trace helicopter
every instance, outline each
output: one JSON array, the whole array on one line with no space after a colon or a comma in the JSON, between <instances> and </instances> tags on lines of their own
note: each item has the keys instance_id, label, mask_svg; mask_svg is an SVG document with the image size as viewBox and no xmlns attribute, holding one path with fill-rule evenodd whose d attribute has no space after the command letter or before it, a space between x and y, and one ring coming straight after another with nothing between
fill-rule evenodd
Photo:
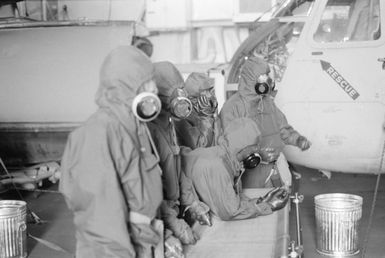
<instances>
[{"instance_id":1,"label":"helicopter","mask_svg":"<svg viewBox=\"0 0 385 258\"><path fill-rule=\"evenodd\" d=\"M292 126L312 141L312 146L306 153L289 146L285 147L284 154L289 162L306 167L328 172L375 174L384 173L385 137L384 125L385 111L385 91L384 87L385 77L385 41L384 32L385 2L377 0L318 0L314 1L296 0L283 1L273 12L272 19L266 22L256 21L248 38L240 45L229 64L223 71L226 83L225 92L236 90L240 69L244 61L252 55L261 57L269 63L271 70L271 76L275 79L277 92L275 102L285 115Z\"/></svg>"}]
</instances>

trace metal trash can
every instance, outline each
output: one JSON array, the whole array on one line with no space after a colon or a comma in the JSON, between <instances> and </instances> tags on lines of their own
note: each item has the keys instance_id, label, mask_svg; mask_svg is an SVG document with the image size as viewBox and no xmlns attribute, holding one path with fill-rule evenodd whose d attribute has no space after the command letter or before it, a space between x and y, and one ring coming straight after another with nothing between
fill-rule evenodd
<instances>
[{"instance_id":1,"label":"metal trash can","mask_svg":"<svg viewBox=\"0 0 385 258\"><path fill-rule=\"evenodd\" d=\"M350 194L333 193L331 194L321 194L314 197L315 205L316 229L316 250L321 254L331 256L337 256L341 257L346 256L351 256L359 253L359 224L362 214L362 197Z\"/></svg>"},{"instance_id":2,"label":"metal trash can","mask_svg":"<svg viewBox=\"0 0 385 258\"><path fill-rule=\"evenodd\" d=\"M27 229L26 222L26 202L22 201L14 200L2 200L0 203L0 258L23 258L27 257L26 238Z\"/></svg>"}]
</instances>

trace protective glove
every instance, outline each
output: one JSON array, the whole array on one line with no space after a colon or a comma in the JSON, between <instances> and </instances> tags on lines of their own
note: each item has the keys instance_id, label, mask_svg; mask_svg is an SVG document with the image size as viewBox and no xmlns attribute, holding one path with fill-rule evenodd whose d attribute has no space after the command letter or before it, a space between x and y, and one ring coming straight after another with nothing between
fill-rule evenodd
<instances>
[{"instance_id":1,"label":"protective glove","mask_svg":"<svg viewBox=\"0 0 385 258\"><path fill-rule=\"evenodd\" d=\"M131 223L131 234L134 242L144 242L156 246L161 239L158 233L151 225L147 224L145 224Z\"/></svg>"},{"instance_id":2,"label":"protective glove","mask_svg":"<svg viewBox=\"0 0 385 258\"><path fill-rule=\"evenodd\" d=\"M303 151L309 149L311 145L311 143L307 138L303 136L299 136L296 142L296 145Z\"/></svg>"},{"instance_id":3,"label":"protective glove","mask_svg":"<svg viewBox=\"0 0 385 258\"><path fill-rule=\"evenodd\" d=\"M272 197L272 195L276 194L276 191L277 193L280 189L281 188L277 187L275 188L274 188L266 193L263 197L259 197L257 200L257 203L265 202Z\"/></svg>"},{"instance_id":4,"label":"protective glove","mask_svg":"<svg viewBox=\"0 0 385 258\"><path fill-rule=\"evenodd\" d=\"M268 215L272 213L272 209L271 205L265 202L261 202L259 203L255 203L256 207L256 213L259 215Z\"/></svg>"},{"instance_id":5,"label":"protective glove","mask_svg":"<svg viewBox=\"0 0 385 258\"><path fill-rule=\"evenodd\" d=\"M179 239L171 235L165 239L165 257L168 258L184 258L182 244Z\"/></svg>"},{"instance_id":6,"label":"protective glove","mask_svg":"<svg viewBox=\"0 0 385 258\"><path fill-rule=\"evenodd\" d=\"M136 257L140 258L151 257L152 249L152 247L155 247L161 239L159 234L158 233L151 225L147 224L132 223L130 224L131 228L131 238L134 244L135 251L137 256Z\"/></svg>"},{"instance_id":7,"label":"protective glove","mask_svg":"<svg viewBox=\"0 0 385 258\"><path fill-rule=\"evenodd\" d=\"M182 244L195 244L199 238L193 231L187 223L182 219L174 218L174 219L166 221L165 222L165 226L171 230L176 237L180 240Z\"/></svg>"},{"instance_id":8,"label":"protective glove","mask_svg":"<svg viewBox=\"0 0 385 258\"><path fill-rule=\"evenodd\" d=\"M261 157L262 157L262 161L267 162L269 163L277 160L280 154L280 152L275 150L274 148L262 148L258 151Z\"/></svg>"},{"instance_id":9,"label":"protective glove","mask_svg":"<svg viewBox=\"0 0 385 258\"><path fill-rule=\"evenodd\" d=\"M210 209L206 204L200 201L194 201L192 205L188 206L185 211L186 212L188 213L191 218L191 219L195 220L199 222L199 224L204 225L212 226L210 212L209 214Z\"/></svg>"},{"instance_id":10,"label":"protective glove","mask_svg":"<svg viewBox=\"0 0 385 258\"><path fill-rule=\"evenodd\" d=\"M272 212L283 208L286 204L289 198L289 194L287 190L283 188L275 188L277 189L273 189L273 191L268 192L266 196L262 197L264 198L262 203L267 203L271 205Z\"/></svg>"}]
</instances>

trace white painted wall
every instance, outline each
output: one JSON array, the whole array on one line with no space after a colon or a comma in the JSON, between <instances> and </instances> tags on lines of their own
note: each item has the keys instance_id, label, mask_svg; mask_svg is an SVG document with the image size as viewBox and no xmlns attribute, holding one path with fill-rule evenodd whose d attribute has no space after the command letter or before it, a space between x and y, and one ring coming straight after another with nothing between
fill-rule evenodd
<instances>
[{"instance_id":1,"label":"white painted wall","mask_svg":"<svg viewBox=\"0 0 385 258\"><path fill-rule=\"evenodd\" d=\"M254 20L263 12L270 8L278 0L204 0L146 0L146 25L150 31L156 31L160 34L150 38L154 44L154 54L153 58L155 61L166 60L181 64L192 63L200 64L211 63L216 64L229 62L238 47L248 35L248 29L247 24L239 24L234 21L242 21L242 15L246 14Z\"/></svg>"},{"instance_id":2,"label":"white painted wall","mask_svg":"<svg viewBox=\"0 0 385 258\"><path fill-rule=\"evenodd\" d=\"M151 30L174 30L187 29L188 25L188 21L190 18L190 9L188 0L146 0L146 26Z\"/></svg>"},{"instance_id":3,"label":"white painted wall","mask_svg":"<svg viewBox=\"0 0 385 258\"><path fill-rule=\"evenodd\" d=\"M235 0L204 0L206 1L198 0L192 0L192 21L199 21L204 20L208 21L219 20L227 20L231 21L234 13L233 2Z\"/></svg>"},{"instance_id":4,"label":"white painted wall","mask_svg":"<svg viewBox=\"0 0 385 258\"><path fill-rule=\"evenodd\" d=\"M151 59L155 62L160 61L169 61L174 63L179 64L191 63L192 58L191 51L191 33L188 31L175 31L173 32L164 32L158 35L149 37L154 46L153 55Z\"/></svg>"},{"instance_id":5,"label":"white painted wall","mask_svg":"<svg viewBox=\"0 0 385 258\"><path fill-rule=\"evenodd\" d=\"M144 11L145 4L145 0L91 0L93 1L85 0L58 0L58 4L59 18L61 20L65 19L63 11L63 8L66 4L68 11L68 18L72 20L73 19L81 19L85 18L89 19L118 20L137 20L142 12Z\"/></svg>"}]
</instances>

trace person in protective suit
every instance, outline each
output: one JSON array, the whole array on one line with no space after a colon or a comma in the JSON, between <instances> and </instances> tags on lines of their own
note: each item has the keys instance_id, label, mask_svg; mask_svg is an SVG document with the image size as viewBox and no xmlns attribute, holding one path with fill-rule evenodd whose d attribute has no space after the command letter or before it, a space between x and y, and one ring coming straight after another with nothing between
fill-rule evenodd
<instances>
[{"instance_id":1,"label":"person in protective suit","mask_svg":"<svg viewBox=\"0 0 385 258\"><path fill-rule=\"evenodd\" d=\"M139 49L144 52L150 59L153 53L153 45L151 41L148 38L139 36L134 36L133 35L131 44Z\"/></svg>"},{"instance_id":2,"label":"person in protective suit","mask_svg":"<svg viewBox=\"0 0 385 258\"><path fill-rule=\"evenodd\" d=\"M192 110L192 102L187 98L187 94L184 88L184 82L180 73L172 63L166 61L154 63L155 71L155 81L158 88L158 94L162 103L162 109L160 115L148 124L160 157L160 165L163 172L162 176L164 199L161 206L161 215L167 229L165 237L166 241L173 235L184 244L195 244L198 239L184 219L178 217L182 207L186 207L189 213L194 213L198 220L208 215L209 207L200 201L193 187L191 180L187 178L181 168L180 148L177 140L174 121L186 119L190 114ZM175 240L169 240L171 242L175 242ZM205 221L199 221L204 223Z\"/></svg>"},{"instance_id":3,"label":"person in protective suit","mask_svg":"<svg viewBox=\"0 0 385 258\"><path fill-rule=\"evenodd\" d=\"M267 215L285 206L289 197L287 190L280 188L274 189L265 196L251 199L245 196L242 192L242 188L240 179L244 170L245 163L249 156L257 153L267 159L271 159L276 158L270 153L258 148L258 143L260 139L260 132L255 122L248 118L239 118L231 122L226 128L223 135L218 140L218 145L206 148L198 148L194 150L190 150L184 149L182 153L182 160L183 168L187 176L192 179L195 188L201 200L209 206L212 213L223 220L238 220L252 218L262 215Z\"/></svg>"},{"instance_id":4,"label":"person in protective suit","mask_svg":"<svg viewBox=\"0 0 385 258\"><path fill-rule=\"evenodd\" d=\"M131 46L121 46L110 52L103 62L100 72L100 82L96 97L96 102L99 108L85 123L73 131L69 136L62 159L61 168L62 172L59 189L64 196L68 207L73 211L77 242L76 253L76 258L137 257L152 257L153 248L161 240L160 236L154 228L154 218L162 200L162 192L161 171L158 164L158 156L145 122L155 118L160 113L161 103L157 95L157 89L153 80L154 70L152 63L141 51Z\"/></svg>"},{"instance_id":5,"label":"person in protective suit","mask_svg":"<svg viewBox=\"0 0 385 258\"><path fill-rule=\"evenodd\" d=\"M214 79L208 77L206 74L193 72L188 77L185 82L185 88L193 105L193 111L189 117L176 123L176 128L179 141L182 146L186 146L194 149L198 147L209 147L217 144L217 138L220 133L220 124L217 112L218 102L215 96L214 87Z\"/></svg>"},{"instance_id":6,"label":"person in protective suit","mask_svg":"<svg viewBox=\"0 0 385 258\"><path fill-rule=\"evenodd\" d=\"M220 113L220 119L224 130L234 118L242 117L246 117L250 118L256 122L261 133L261 139L259 148L275 154L277 158L286 144L297 146L302 150L307 150L311 144L306 137L302 136L289 125L285 116L275 104L272 94L274 90L274 82L269 76L270 69L267 63L259 57L250 57L245 62L241 69L238 91L225 102ZM247 168L242 179L244 187L261 187L280 186L282 183L277 169L276 160L268 161L262 160L261 164L254 168Z\"/></svg>"}]
</instances>

